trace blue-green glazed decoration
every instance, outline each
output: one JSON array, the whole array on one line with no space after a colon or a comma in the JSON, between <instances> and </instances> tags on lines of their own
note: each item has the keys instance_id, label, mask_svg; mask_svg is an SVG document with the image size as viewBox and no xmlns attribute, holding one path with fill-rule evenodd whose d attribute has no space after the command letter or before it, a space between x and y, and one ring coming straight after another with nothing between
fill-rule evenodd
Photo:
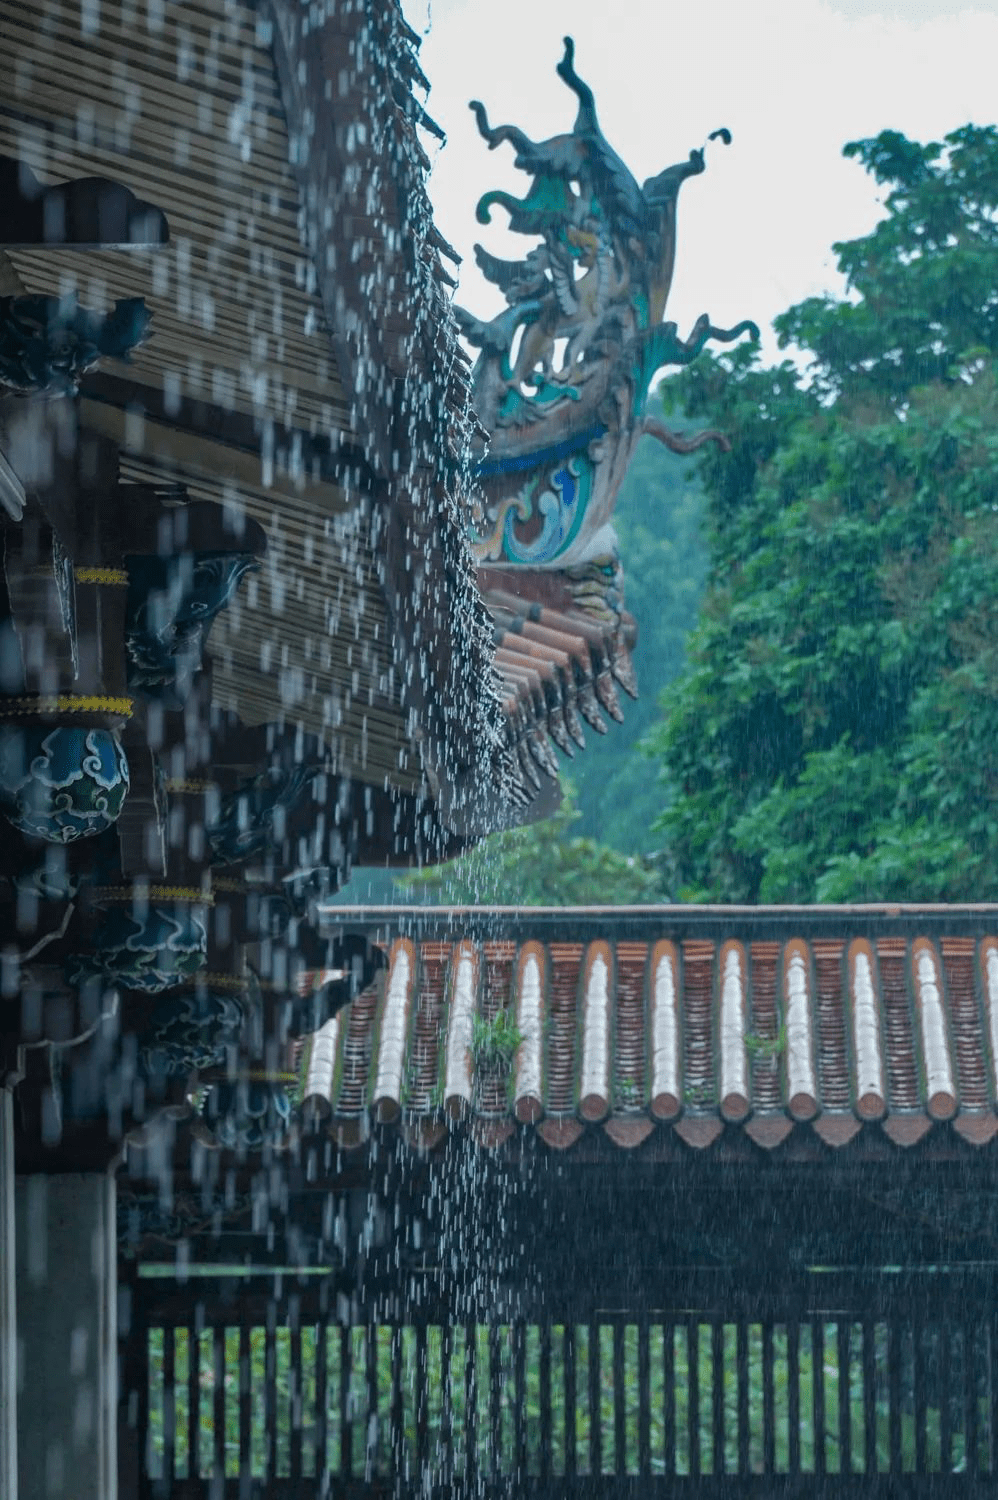
<instances>
[{"instance_id":1,"label":"blue-green glazed decoration","mask_svg":"<svg viewBox=\"0 0 998 1500\"><path fill-rule=\"evenodd\" d=\"M218 1147L240 1150L258 1150L264 1146L280 1147L287 1142L293 1123L292 1103L287 1087L280 1083L258 1080L237 1079L213 1083L205 1090L201 1111L202 1121Z\"/></svg>"},{"instance_id":2,"label":"blue-green glazed decoration","mask_svg":"<svg viewBox=\"0 0 998 1500\"><path fill-rule=\"evenodd\" d=\"M193 1188L185 1190L177 1183L166 1200L158 1189L143 1191L124 1182L116 1195L118 1254L134 1258L143 1240L153 1238L173 1244L188 1240L204 1230L216 1235L223 1226L232 1227L251 1220L254 1198L254 1191L233 1192L231 1181L214 1186L206 1182L197 1182Z\"/></svg>"},{"instance_id":3,"label":"blue-green glazed decoration","mask_svg":"<svg viewBox=\"0 0 998 1500\"><path fill-rule=\"evenodd\" d=\"M126 755L115 733L107 729L67 726L21 725L0 726L0 810L13 826L29 836L62 845L102 833L113 825L120 813L129 788L129 773Z\"/></svg>"},{"instance_id":4,"label":"blue-green glazed decoration","mask_svg":"<svg viewBox=\"0 0 998 1500\"><path fill-rule=\"evenodd\" d=\"M46 856L57 855L54 859L47 857L37 865L19 871L11 877L11 885L18 896L34 901L65 904L76 899L81 885L81 876L68 868L65 860L50 849L46 851Z\"/></svg>"},{"instance_id":5,"label":"blue-green glazed decoration","mask_svg":"<svg viewBox=\"0 0 998 1500\"><path fill-rule=\"evenodd\" d=\"M65 397L75 394L82 376L104 357L128 361L131 351L147 338L151 314L142 298L119 299L110 313L97 313L81 307L74 292L61 297L37 294L0 297L0 396L5 390L19 395L46 394Z\"/></svg>"},{"instance_id":6,"label":"blue-green glazed decoration","mask_svg":"<svg viewBox=\"0 0 998 1500\"><path fill-rule=\"evenodd\" d=\"M138 696L177 708L186 702L196 673L201 669L203 652L212 621L229 604L244 574L258 566L258 559L250 553L214 552L167 557L131 556L127 561L129 580L126 609L126 644L129 690Z\"/></svg>"},{"instance_id":7,"label":"blue-green glazed decoration","mask_svg":"<svg viewBox=\"0 0 998 1500\"><path fill-rule=\"evenodd\" d=\"M246 1042L250 1017L248 1000L239 993L226 994L209 988L165 993L153 1006L146 1023L141 1026L138 1059L139 1070L147 1077L184 1077L196 1071L225 1066L231 1052Z\"/></svg>"},{"instance_id":8,"label":"blue-green glazed decoration","mask_svg":"<svg viewBox=\"0 0 998 1500\"><path fill-rule=\"evenodd\" d=\"M480 352L473 375L473 405L492 441L479 455L480 509L470 522L472 548L480 565L571 569L597 562L613 571L618 548L611 520L617 493L638 441L646 431L676 451L687 451L720 434L704 433L686 440L643 414L653 376L664 366L689 364L711 337L725 342L758 330L747 319L730 330L714 327L705 315L685 339L663 318L673 273L677 198L683 181L705 170L702 148L640 185L601 133L592 92L574 70L574 43L567 37L558 75L579 100L574 130L538 143L513 126L491 127L483 105L472 103L480 133L492 149L507 142L515 150L514 165L533 179L524 199L499 190L485 195L477 206L478 221L487 225L495 208L506 211L510 230L540 241L521 261L504 261L476 245L476 259L484 275L503 292L509 307L489 322L457 308L460 331ZM730 133L722 129L712 134L729 143Z\"/></svg>"},{"instance_id":9,"label":"blue-green glazed decoration","mask_svg":"<svg viewBox=\"0 0 998 1500\"><path fill-rule=\"evenodd\" d=\"M319 773L320 767L298 764L288 769L272 767L250 779L235 791L222 799L218 820L206 830L214 862L235 863L277 851L283 838L286 819L298 806L309 785Z\"/></svg>"},{"instance_id":10,"label":"blue-green glazed decoration","mask_svg":"<svg viewBox=\"0 0 998 1500\"><path fill-rule=\"evenodd\" d=\"M91 953L72 955L66 963L67 981L76 988L93 979L135 991L157 993L179 986L203 969L207 961L207 931L198 908L192 905L160 903L147 906L143 912L123 906L109 910L93 935Z\"/></svg>"}]
</instances>

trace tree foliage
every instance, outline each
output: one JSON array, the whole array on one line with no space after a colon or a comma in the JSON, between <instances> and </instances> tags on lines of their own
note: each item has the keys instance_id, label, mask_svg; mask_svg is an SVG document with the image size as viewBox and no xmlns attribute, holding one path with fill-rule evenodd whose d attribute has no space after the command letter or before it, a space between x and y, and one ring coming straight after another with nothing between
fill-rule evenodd
<instances>
[{"instance_id":1,"label":"tree foliage","mask_svg":"<svg viewBox=\"0 0 998 1500\"><path fill-rule=\"evenodd\" d=\"M626 606L638 622L638 637L633 658L641 694L636 703L624 699L624 723L613 725L605 737L587 733L587 746L571 766L581 815L577 831L627 854L652 854L661 841L653 826L661 807L661 791L653 765L637 750L641 740L657 721L661 692L683 670L687 637L694 626L707 571L707 554L701 535L702 495L693 459L671 454L651 438L642 439L621 488L614 515L625 572ZM685 424L673 420L671 425L680 430Z\"/></svg>"},{"instance_id":2,"label":"tree foliage","mask_svg":"<svg viewBox=\"0 0 998 1500\"><path fill-rule=\"evenodd\" d=\"M579 816L571 784L566 784L564 802L553 816L535 824L491 837L454 861L428 869L397 883L403 898L442 904L587 905L651 903L664 898L660 878L651 861L624 853L575 832Z\"/></svg>"},{"instance_id":3,"label":"tree foliage","mask_svg":"<svg viewBox=\"0 0 998 1500\"><path fill-rule=\"evenodd\" d=\"M727 431L734 440L731 454L711 453L701 461L711 559L709 585L685 674L668 695L666 717L651 739L672 790L660 824L678 890L689 898L752 901L993 898L998 872L998 445L994 417L998 380L998 131L969 126L926 146L892 132L846 147L886 189L885 216L869 236L834 247L850 288L847 300L812 297L777 320L778 335L811 355L806 377L790 362L766 369L751 349L700 361L670 384L671 398L691 416Z\"/></svg>"}]
</instances>

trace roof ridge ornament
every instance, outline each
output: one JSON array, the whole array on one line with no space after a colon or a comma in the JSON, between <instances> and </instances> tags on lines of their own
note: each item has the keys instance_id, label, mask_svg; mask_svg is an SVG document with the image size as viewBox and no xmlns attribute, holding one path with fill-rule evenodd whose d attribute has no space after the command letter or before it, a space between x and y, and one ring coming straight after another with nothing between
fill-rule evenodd
<instances>
[{"instance_id":1,"label":"roof ridge ornament","mask_svg":"<svg viewBox=\"0 0 998 1500\"><path fill-rule=\"evenodd\" d=\"M639 438L646 431L677 452L691 451L705 441L725 441L711 431L687 439L644 417L644 405L653 377L666 365L688 365L711 339L727 343L759 329L747 319L728 329L716 327L705 313L683 339L675 323L663 321L674 265L677 196L683 181L705 170L703 147L639 185L600 129L592 91L576 72L571 37L556 71L580 101L573 131L537 143L513 125L491 126L483 104L471 102L479 130L491 149L508 142L515 148L515 165L534 179L522 200L500 190L485 193L477 205L478 222L490 223L493 208L505 208L512 230L541 240L521 261L503 261L476 244L475 257L485 276L501 290L509 306L489 322L456 308L461 332L480 352L473 374L473 404L492 441L478 452L483 504L472 521L472 544L478 563L566 569L599 563L616 571L616 538L611 522L616 496ZM707 138L731 142L730 132L722 127Z\"/></svg>"}]
</instances>

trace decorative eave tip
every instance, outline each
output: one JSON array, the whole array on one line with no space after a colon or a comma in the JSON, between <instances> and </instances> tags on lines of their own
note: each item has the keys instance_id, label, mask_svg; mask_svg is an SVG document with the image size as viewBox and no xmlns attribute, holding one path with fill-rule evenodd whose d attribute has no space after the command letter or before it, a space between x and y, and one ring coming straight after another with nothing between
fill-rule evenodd
<instances>
[{"instance_id":1,"label":"decorative eave tip","mask_svg":"<svg viewBox=\"0 0 998 1500\"><path fill-rule=\"evenodd\" d=\"M640 185L601 131L592 90L575 71L574 42L568 36L557 73L579 102L573 130L536 143L514 125L491 126L483 103L471 102L479 132L492 150L507 142L515 149L514 165L533 180L524 198L499 190L485 193L477 205L478 222L489 223L495 208L505 209L510 229L541 241L520 260L505 261L476 245L478 267L506 298L506 310L486 322L457 307L460 331L480 351L473 373L473 404L491 440L478 451L481 495L471 522L471 542L479 564L565 569L617 557L611 518L619 488L639 438L647 432L678 453L723 436L709 432L691 440L672 433L660 421L645 423L644 406L653 378L664 366L689 364L711 339L726 342L759 331L749 319L722 329L703 314L687 338L663 319L674 267L677 197L681 183L705 169L705 146ZM732 132L721 126L706 138L730 144Z\"/></svg>"}]
</instances>

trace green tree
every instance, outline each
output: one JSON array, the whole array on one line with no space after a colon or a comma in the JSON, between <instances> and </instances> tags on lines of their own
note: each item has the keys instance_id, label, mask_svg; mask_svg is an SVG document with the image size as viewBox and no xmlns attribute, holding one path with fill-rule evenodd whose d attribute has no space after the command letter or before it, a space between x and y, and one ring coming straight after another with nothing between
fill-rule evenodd
<instances>
[{"instance_id":1,"label":"green tree","mask_svg":"<svg viewBox=\"0 0 998 1500\"><path fill-rule=\"evenodd\" d=\"M886 188L884 218L870 235L834 247L850 288L848 300L809 299L777 319L777 334L812 357L807 377L790 362L765 369L751 349L697 362L669 385L671 397L687 414L731 434L733 451L702 457L711 574L686 673L667 695L666 717L649 742L664 764L667 805L659 823L677 890L689 899L772 901L990 898L998 882L998 447L994 421L998 369L998 131L967 126L938 143L919 145L892 131L845 148Z\"/></svg>"},{"instance_id":2,"label":"green tree","mask_svg":"<svg viewBox=\"0 0 998 1500\"><path fill-rule=\"evenodd\" d=\"M693 459L673 455L649 437L640 443L618 497L614 518L624 566L626 607L638 622L638 637L633 656L641 697L635 702L623 699L625 722L612 725L606 737L587 733L587 746L571 766L580 815L577 832L628 854L651 854L662 840L653 827L662 803L654 766L636 748L658 718L660 693L683 670L687 637L694 626L707 571L707 553L701 534L703 498ZM686 424L672 422L677 431Z\"/></svg>"},{"instance_id":3,"label":"green tree","mask_svg":"<svg viewBox=\"0 0 998 1500\"><path fill-rule=\"evenodd\" d=\"M455 860L398 881L397 888L404 898L443 904L585 905L642 904L664 899L660 876L650 861L623 853L574 832L579 816L571 784L564 784L565 798L554 816L529 826L493 836Z\"/></svg>"}]
</instances>

